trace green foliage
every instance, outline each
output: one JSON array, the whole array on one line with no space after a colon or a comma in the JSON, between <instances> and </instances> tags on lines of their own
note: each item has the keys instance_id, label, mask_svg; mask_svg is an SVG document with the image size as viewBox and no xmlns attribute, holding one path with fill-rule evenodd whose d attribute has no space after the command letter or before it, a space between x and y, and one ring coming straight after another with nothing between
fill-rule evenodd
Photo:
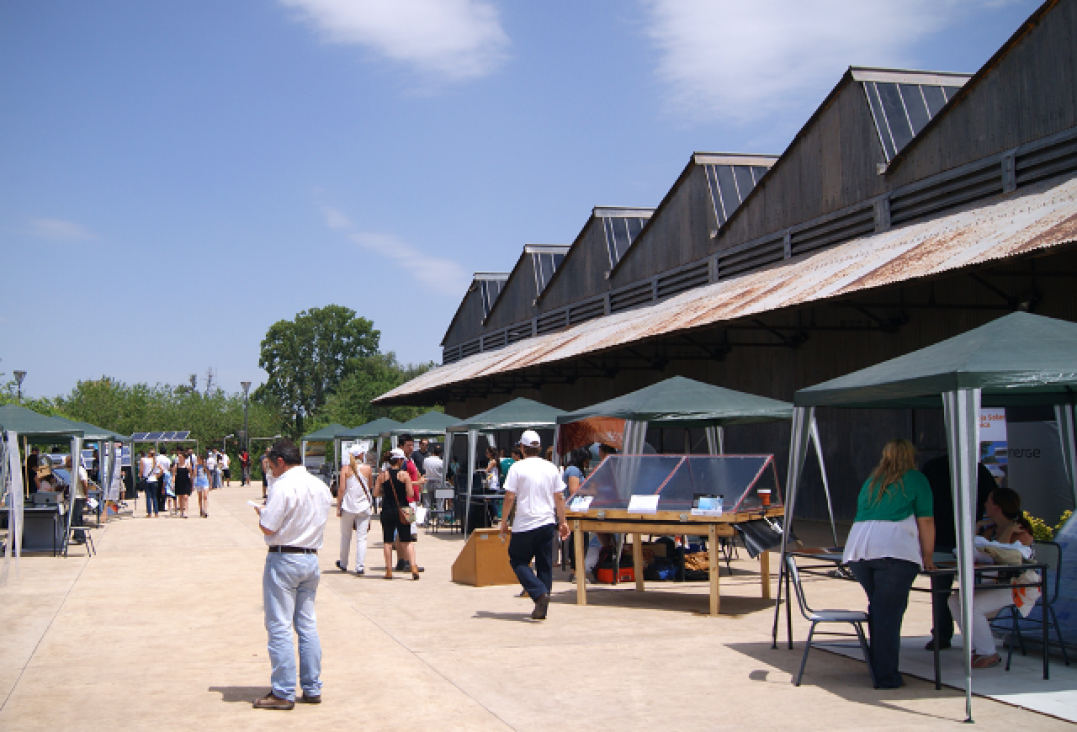
<instances>
[{"instance_id":1,"label":"green foliage","mask_svg":"<svg viewBox=\"0 0 1077 732\"><path fill-rule=\"evenodd\" d=\"M403 422L431 410L423 407L378 407L370 404L371 400L423 373L434 367L434 362L416 365L401 365L394 354L390 353L362 358L356 370L340 382L334 394L330 396L320 413L315 424L308 425L307 432L334 422L350 426L357 426L385 416Z\"/></svg>"},{"instance_id":2,"label":"green foliage","mask_svg":"<svg viewBox=\"0 0 1077 732\"><path fill-rule=\"evenodd\" d=\"M83 421L127 435L137 432L189 430L202 447L221 444L227 434L239 435L243 427L243 397L241 393L228 394L217 388L205 395L187 385L176 387L165 385L150 386L142 383L129 386L107 376L97 380L79 382L69 395L55 399L56 411L69 418ZM249 406L249 432L254 438L277 434L280 421L279 415L273 408L252 401ZM239 442L237 436L230 441L229 451L238 451Z\"/></svg>"},{"instance_id":3,"label":"green foliage","mask_svg":"<svg viewBox=\"0 0 1077 732\"><path fill-rule=\"evenodd\" d=\"M1024 518L1031 524L1033 537L1038 541L1047 541L1051 540L1060 532L1072 515L1072 511L1068 510L1061 515L1057 524L1053 527L1049 526L1043 520L1033 516L1026 511L1023 514Z\"/></svg>"},{"instance_id":4,"label":"green foliage","mask_svg":"<svg viewBox=\"0 0 1077 732\"><path fill-rule=\"evenodd\" d=\"M297 437L304 433L304 420L316 416L344 380L359 369L363 359L377 355L381 333L374 329L371 321L357 316L353 310L339 305L331 305L301 312L291 321L279 321L270 327L261 345L259 364L268 374L268 381L254 393L257 401L273 400L291 420L289 435Z\"/></svg>"}]
</instances>

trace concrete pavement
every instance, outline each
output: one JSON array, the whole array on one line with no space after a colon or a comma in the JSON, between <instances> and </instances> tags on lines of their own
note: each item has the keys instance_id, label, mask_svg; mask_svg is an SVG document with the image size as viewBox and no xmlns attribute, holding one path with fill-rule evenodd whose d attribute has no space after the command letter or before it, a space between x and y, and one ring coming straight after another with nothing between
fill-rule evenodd
<instances>
[{"instance_id":1,"label":"concrete pavement","mask_svg":"<svg viewBox=\"0 0 1077 732\"><path fill-rule=\"evenodd\" d=\"M209 518L120 518L96 533L97 557L23 557L20 575L0 591L0 730L250 729L450 729L716 729L746 725L754 729L957 729L964 718L964 695L910 677L901 691L873 691L864 664L814 649L801 688L789 684L803 648L770 650L771 605L759 598L758 563L745 558L734 563L735 577L722 576L722 616L707 617L707 584L656 585L641 596L629 587L591 589L588 607L576 607L574 590L560 573L547 622L530 621L531 604L512 587L472 588L451 583L450 566L463 544L458 534L421 535L417 554L426 571L417 583L405 572L390 582L382 580L380 531L373 524L366 577L341 574L334 566L339 533L335 516L327 528L317 609L323 650L324 704L282 712L253 711L250 702L268 691L269 668L261 604L261 572L265 551L254 511L245 502L260 495L260 486L233 485L212 493ZM1054 730L1072 725L986 699L973 701L978 728ZM807 590L820 606L863 608L864 596L855 583L811 579ZM906 621L905 634L927 633L930 607L924 596L914 595ZM797 621L796 637L803 640L807 626Z\"/></svg>"}]
</instances>

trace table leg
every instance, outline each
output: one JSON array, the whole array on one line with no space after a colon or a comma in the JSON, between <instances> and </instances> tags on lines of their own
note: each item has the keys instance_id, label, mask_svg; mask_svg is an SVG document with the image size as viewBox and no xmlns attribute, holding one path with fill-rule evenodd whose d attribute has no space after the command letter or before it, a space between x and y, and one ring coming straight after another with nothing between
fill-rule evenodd
<instances>
[{"instance_id":1,"label":"table leg","mask_svg":"<svg viewBox=\"0 0 1077 732\"><path fill-rule=\"evenodd\" d=\"M716 525L710 524L708 528L708 548L710 591L710 615L716 617L719 613L720 602L719 585L720 569L719 562L718 541Z\"/></svg>"},{"instance_id":2,"label":"table leg","mask_svg":"<svg viewBox=\"0 0 1077 732\"><path fill-rule=\"evenodd\" d=\"M764 550L759 556L760 564L761 587L762 591L761 597L767 600L771 599L770 566L769 551Z\"/></svg>"},{"instance_id":3,"label":"table leg","mask_svg":"<svg viewBox=\"0 0 1077 732\"><path fill-rule=\"evenodd\" d=\"M1048 570L1046 567L1041 573L1041 598L1045 599L1041 606L1042 645L1043 655L1043 679L1047 680L1049 677L1049 640L1048 627L1049 615L1047 609L1046 600L1048 597ZM1013 621L1015 624L1019 621L1014 617Z\"/></svg>"},{"instance_id":4,"label":"table leg","mask_svg":"<svg viewBox=\"0 0 1077 732\"><path fill-rule=\"evenodd\" d=\"M640 592L644 592L643 561L641 541L642 535L637 533L632 535L633 547L632 551L633 557L633 564L636 586L636 590Z\"/></svg>"},{"instance_id":5,"label":"table leg","mask_svg":"<svg viewBox=\"0 0 1077 732\"><path fill-rule=\"evenodd\" d=\"M574 546L576 561L577 605L586 605L586 572L584 563L585 557L583 538L583 534L579 520L573 520Z\"/></svg>"}]
</instances>

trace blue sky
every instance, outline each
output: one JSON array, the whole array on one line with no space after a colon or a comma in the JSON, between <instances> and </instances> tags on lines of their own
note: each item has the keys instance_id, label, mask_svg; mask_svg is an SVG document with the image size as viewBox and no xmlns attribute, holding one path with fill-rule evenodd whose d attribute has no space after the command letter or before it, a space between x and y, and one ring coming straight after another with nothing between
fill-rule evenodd
<instances>
[{"instance_id":1,"label":"blue sky","mask_svg":"<svg viewBox=\"0 0 1077 732\"><path fill-rule=\"evenodd\" d=\"M751 3L697 0L608 0L527 2L500 0L185 0L162 1L6 0L0 11L0 372L28 371L23 392L37 397L68 393L78 381L108 375L127 382L180 383L212 367L221 388L237 392L242 379L260 383L259 344L271 323L332 302L350 307L382 331L382 346L407 362L439 360L441 338L475 271L508 271L526 243L570 244L596 205L657 206L694 151L780 153L850 64L974 72L1038 5L1020 0L755 0Z\"/></svg>"}]
</instances>

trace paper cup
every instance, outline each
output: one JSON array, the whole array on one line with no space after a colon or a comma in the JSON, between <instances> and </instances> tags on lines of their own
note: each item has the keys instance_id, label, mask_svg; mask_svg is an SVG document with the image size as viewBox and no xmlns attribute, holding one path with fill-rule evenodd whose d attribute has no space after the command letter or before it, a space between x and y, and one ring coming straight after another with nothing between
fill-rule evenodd
<instances>
[{"instance_id":1,"label":"paper cup","mask_svg":"<svg viewBox=\"0 0 1077 732\"><path fill-rule=\"evenodd\" d=\"M761 489L757 491L761 498L763 507L770 506L771 500L771 489Z\"/></svg>"}]
</instances>

